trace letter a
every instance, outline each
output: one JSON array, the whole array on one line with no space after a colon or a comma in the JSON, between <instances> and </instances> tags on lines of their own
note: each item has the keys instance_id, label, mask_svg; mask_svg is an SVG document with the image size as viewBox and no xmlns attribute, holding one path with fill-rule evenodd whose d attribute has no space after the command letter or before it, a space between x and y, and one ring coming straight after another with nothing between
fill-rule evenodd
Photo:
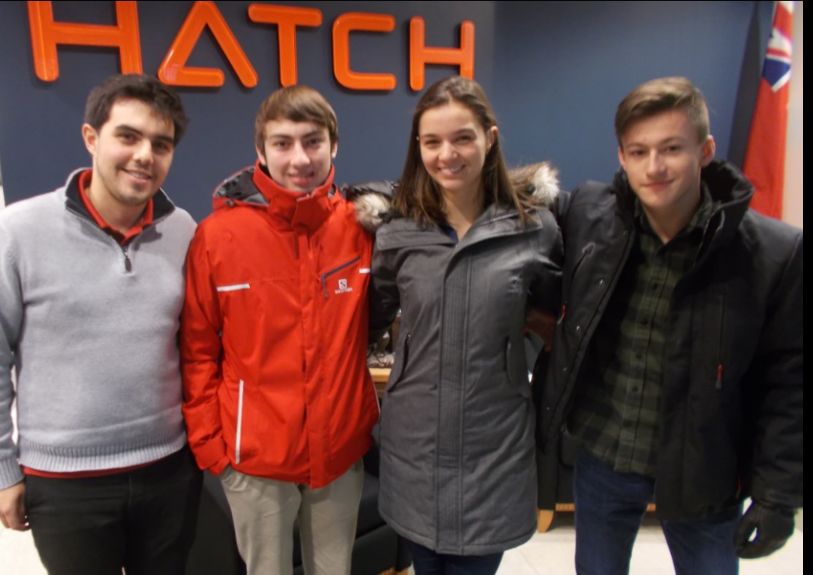
<instances>
[{"instance_id":1,"label":"letter a","mask_svg":"<svg viewBox=\"0 0 813 575\"><path fill-rule=\"evenodd\" d=\"M247 88L256 87L259 77L215 3L210 1L198 1L193 4L191 10L158 70L158 76L161 81L169 85L202 87L221 87L224 83L224 75L222 71L215 68L187 67L186 64L205 27L209 28L217 43L234 70L243 86Z\"/></svg>"}]
</instances>

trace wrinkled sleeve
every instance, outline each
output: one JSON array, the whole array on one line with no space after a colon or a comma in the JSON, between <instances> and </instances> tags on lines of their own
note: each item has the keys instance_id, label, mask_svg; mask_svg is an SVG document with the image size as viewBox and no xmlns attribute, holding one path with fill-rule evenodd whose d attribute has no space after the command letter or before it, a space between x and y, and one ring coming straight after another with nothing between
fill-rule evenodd
<instances>
[{"instance_id":1,"label":"wrinkled sleeve","mask_svg":"<svg viewBox=\"0 0 813 575\"><path fill-rule=\"evenodd\" d=\"M374 342L378 340L386 329L391 325L397 314L400 304L396 273L394 250L381 250L377 239L372 258L372 276L370 294L370 341Z\"/></svg>"},{"instance_id":2,"label":"wrinkled sleeve","mask_svg":"<svg viewBox=\"0 0 813 575\"><path fill-rule=\"evenodd\" d=\"M801 507L803 502L803 239L800 231L780 278L772 293L765 324L749 378L751 385L750 403L756 426L750 494L753 499L791 508Z\"/></svg>"},{"instance_id":3,"label":"wrinkled sleeve","mask_svg":"<svg viewBox=\"0 0 813 575\"><path fill-rule=\"evenodd\" d=\"M220 473L228 463L225 443L223 439L218 394L222 379L221 361L222 351L221 331L222 319L216 289L214 284L204 228L199 226L188 253L186 265L186 292L182 317L180 342L184 393L183 412L187 427L190 447L200 468L209 470L216 474Z\"/></svg>"},{"instance_id":4,"label":"wrinkled sleeve","mask_svg":"<svg viewBox=\"0 0 813 575\"><path fill-rule=\"evenodd\" d=\"M529 302L532 307L555 315L559 310L561 296L562 268L564 255L562 235L554 217L550 212L545 212L543 216L543 228L537 236L535 275L531 284Z\"/></svg>"},{"instance_id":5,"label":"wrinkled sleeve","mask_svg":"<svg viewBox=\"0 0 813 575\"><path fill-rule=\"evenodd\" d=\"M11 377L15 351L22 324L23 306L20 280L17 266L12 253L12 242L9 231L0 224L0 490L22 481L22 473L19 465L17 448L13 440L13 427L11 412L15 392Z\"/></svg>"}]
</instances>

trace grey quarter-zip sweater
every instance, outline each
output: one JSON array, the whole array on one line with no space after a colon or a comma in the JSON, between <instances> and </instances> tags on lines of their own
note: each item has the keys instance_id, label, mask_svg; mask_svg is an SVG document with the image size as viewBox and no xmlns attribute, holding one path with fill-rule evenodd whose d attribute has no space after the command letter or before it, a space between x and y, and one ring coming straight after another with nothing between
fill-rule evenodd
<instances>
[{"instance_id":1,"label":"grey quarter-zip sweater","mask_svg":"<svg viewBox=\"0 0 813 575\"><path fill-rule=\"evenodd\" d=\"M0 211L0 489L22 480L21 465L47 472L91 471L127 467L155 461L180 449L187 442L181 410L182 393L177 336L184 293L184 259L196 225L188 213L174 206L161 189L154 197L154 221L124 247L100 228L87 213L78 194L78 180L82 170L75 171L60 189L13 204ZM12 437L11 403L16 394L19 436L15 446ZM11 367L16 368L16 391L11 380Z\"/></svg>"}]
</instances>

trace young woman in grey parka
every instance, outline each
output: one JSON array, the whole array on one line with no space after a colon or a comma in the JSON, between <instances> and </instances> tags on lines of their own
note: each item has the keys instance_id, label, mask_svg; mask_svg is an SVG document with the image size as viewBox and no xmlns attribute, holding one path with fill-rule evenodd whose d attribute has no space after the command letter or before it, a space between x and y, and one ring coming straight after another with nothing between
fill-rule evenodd
<instances>
[{"instance_id":1,"label":"young woman in grey parka","mask_svg":"<svg viewBox=\"0 0 813 575\"><path fill-rule=\"evenodd\" d=\"M534 432L535 417L524 347L524 326L529 306L556 313L559 300L562 241L555 219L547 208L557 190L555 172L544 166L536 175L538 189L532 194L523 186L511 185L500 149L495 117L482 88L472 80L454 76L436 83L421 97L414 115L406 165L393 201L395 217L378 229L373 260L372 330L383 330L401 308L401 327L377 433L380 447L380 513L410 544L417 575L435 568L442 573L453 564L469 573L495 573L503 551L525 542L535 531L536 478Z\"/></svg>"}]
</instances>

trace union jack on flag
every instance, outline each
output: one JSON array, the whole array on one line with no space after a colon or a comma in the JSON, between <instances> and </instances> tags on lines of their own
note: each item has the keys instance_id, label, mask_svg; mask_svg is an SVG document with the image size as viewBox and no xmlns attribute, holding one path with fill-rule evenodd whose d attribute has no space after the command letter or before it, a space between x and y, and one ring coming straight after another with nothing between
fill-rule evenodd
<instances>
[{"instance_id":1,"label":"union jack on flag","mask_svg":"<svg viewBox=\"0 0 813 575\"><path fill-rule=\"evenodd\" d=\"M772 90L776 92L784 86L790 79L792 48L791 38L793 2L779 2L777 8L777 16L773 26L763 68L762 75L770 85ZM782 29L787 27L787 33Z\"/></svg>"},{"instance_id":2,"label":"union jack on flag","mask_svg":"<svg viewBox=\"0 0 813 575\"><path fill-rule=\"evenodd\" d=\"M791 69L793 14L794 3L790 1L775 2L774 20L762 70L759 89L751 126L744 164L744 172L756 190L750 206L756 210L771 217L781 218L782 212L789 88Z\"/></svg>"}]
</instances>

